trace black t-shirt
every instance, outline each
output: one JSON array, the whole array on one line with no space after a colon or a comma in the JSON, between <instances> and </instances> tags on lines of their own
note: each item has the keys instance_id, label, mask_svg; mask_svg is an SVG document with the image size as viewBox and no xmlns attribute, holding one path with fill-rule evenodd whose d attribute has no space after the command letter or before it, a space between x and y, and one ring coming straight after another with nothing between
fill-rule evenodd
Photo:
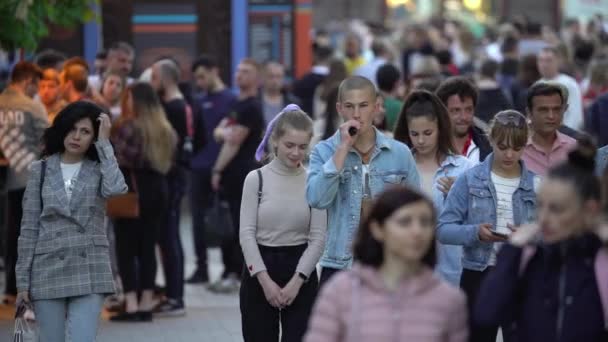
<instances>
[{"instance_id":1,"label":"black t-shirt","mask_svg":"<svg viewBox=\"0 0 608 342\"><path fill-rule=\"evenodd\" d=\"M187 102L183 99L176 98L167 102L162 102L163 109L164 109L168 119L178 136L177 153L176 159L181 162L184 162L183 150L184 140L188 134L186 116L186 108Z\"/></svg>"},{"instance_id":2,"label":"black t-shirt","mask_svg":"<svg viewBox=\"0 0 608 342\"><path fill-rule=\"evenodd\" d=\"M247 173L252 169L256 167L257 163L255 160L255 152L263 137L264 125L264 118L261 105L258 99L254 97L250 97L245 99L236 101L229 113L227 117L230 119L231 124L237 124L249 128L249 134L241 146L237 154L230 163L226 166L226 172L238 174Z\"/></svg>"}]
</instances>

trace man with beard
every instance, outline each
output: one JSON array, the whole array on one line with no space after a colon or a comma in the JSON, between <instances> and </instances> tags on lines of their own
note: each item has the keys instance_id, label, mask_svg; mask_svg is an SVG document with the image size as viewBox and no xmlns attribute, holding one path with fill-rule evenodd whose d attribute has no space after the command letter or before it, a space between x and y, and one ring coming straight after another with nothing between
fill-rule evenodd
<instances>
[{"instance_id":1,"label":"man with beard","mask_svg":"<svg viewBox=\"0 0 608 342\"><path fill-rule=\"evenodd\" d=\"M477 126L474 117L475 108L477 104L478 92L473 83L468 78L457 76L446 79L437 89L436 93L448 110L452 126L453 138L455 146L462 155L468 158L475 163L479 163L485 160L486 156L492 152L492 148L489 143L483 129Z\"/></svg>"},{"instance_id":2,"label":"man with beard","mask_svg":"<svg viewBox=\"0 0 608 342\"><path fill-rule=\"evenodd\" d=\"M79 57L73 57L66 61L63 66L63 69L60 75L60 91L64 99L69 104L81 100L87 100L91 101L91 98L87 92L88 88L88 78L89 70L86 61Z\"/></svg>"},{"instance_id":3,"label":"man with beard","mask_svg":"<svg viewBox=\"0 0 608 342\"><path fill-rule=\"evenodd\" d=\"M221 246L224 269L221 279L210 286L210 290L217 292L232 292L238 290L240 277L243 267L243 258L239 241L239 233L240 211L244 180L248 173L259 166L255 159L255 154L257 147L261 141L264 128L264 119L261 105L257 97L260 67L256 61L250 58L244 58L237 67L235 78L236 84L239 89L238 97L225 119L223 119L214 131L214 138L221 143L221 149L212 169L211 187L215 192L219 191L229 204L234 230L234 238L223 241Z\"/></svg>"},{"instance_id":4,"label":"man with beard","mask_svg":"<svg viewBox=\"0 0 608 342\"><path fill-rule=\"evenodd\" d=\"M132 46L125 42L116 42L108 48L105 60L105 67L104 71L111 71L119 73L123 77L127 79L127 85L134 81L129 76L132 70L135 56L135 52ZM93 92L99 92L101 85L101 78L102 74L98 74L96 75L91 75L88 80Z\"/></svg>"}]
</instances>

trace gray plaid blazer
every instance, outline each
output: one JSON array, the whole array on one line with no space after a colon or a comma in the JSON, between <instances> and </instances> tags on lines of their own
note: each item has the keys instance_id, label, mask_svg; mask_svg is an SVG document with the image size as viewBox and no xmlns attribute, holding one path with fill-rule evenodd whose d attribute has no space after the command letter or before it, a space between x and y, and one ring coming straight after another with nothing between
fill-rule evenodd
<instances>
[{"instance_id":1,"label":"gray plaid blazer","mask_svg":"<svg viewBox=\"0 0 608 342\"><path fill-rule=\"evenodd\" d=\"M106 233L105 220L106 212L105 206L107 198L116 195L126 193L128 189L115 158L113 149L108 139L94 143L100 159L100 163L85 159L77 176L69 203L65 189L60 163L60 157L57 153L47 159L42 195L43 204L41 209L40 192L41 161L33 162L23 201L23 215L18 243L18 259L16 267L17 291L29 291L31 300L62 298L97 293L113 293L115 289L111 270L109 246Z\"/></svg>"}]
</instances>

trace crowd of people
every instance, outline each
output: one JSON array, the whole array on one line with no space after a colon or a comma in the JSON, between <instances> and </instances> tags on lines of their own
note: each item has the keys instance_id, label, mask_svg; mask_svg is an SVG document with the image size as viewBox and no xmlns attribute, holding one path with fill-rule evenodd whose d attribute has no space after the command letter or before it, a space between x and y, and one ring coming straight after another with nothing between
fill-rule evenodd
<instances>
[{"instance_id":1,"label":"crowd of people","mask_svg":"<svg viewBox=\"0 0 608 342\"><path fill-rule=\"evenodd\" d=\"M131 77L136 51L127 43L118 41L99 54L93 69L81 57L67 57L55 51L42 51L31 61L16 62L0 98L0 146L6 171L5 304L25 305L35 313L43 339L94 341L101 308L114 312L113 322L149 322L158 317L186 315L185 284L205 284L212 293L239 293L242 330L244 341L452 341L495 342L500 328L504 341L605 341L608 337L608 234L604 221L608 200L608 146L608 26L599 15L584 27L576 20L568 20L559 34L523 17L506 22L477 40L463 23L446 20L406 26L399 55L391 36L376 36L368 47L354 31L345 35L343 51L331 45L325 33L319 31L313 45L314 64L309 72L287 85L285 67L277 61L240 60L234 74L235 93L222 81L218 57L210 53L198 57L192 66L182 66L170 56L160 57L136 79ZM189 198L196 269L187 276L179 221L184 198ZM207 255L211 232L217 233L224 269L219 279L210 279ZM134 200L136 213L111 212L108 202L117 198ZM165 287L158 287L156 247L160 252Z\"/></svg>"}]
</instances>

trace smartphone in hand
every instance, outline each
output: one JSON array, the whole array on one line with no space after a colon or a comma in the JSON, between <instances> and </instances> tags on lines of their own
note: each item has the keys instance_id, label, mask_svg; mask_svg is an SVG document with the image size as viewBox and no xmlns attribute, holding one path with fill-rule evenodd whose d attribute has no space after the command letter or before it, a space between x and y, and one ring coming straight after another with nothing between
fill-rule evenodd
<instances>
[{"instance_id":1,"label":"smartphone in hand","mask_svg":"<svg viewBox=\"0 0 608 342\"><path fill-rule=\"evenodd\" d=\"M509 238L510 234L507 234L499 232L492 230L491 233L492 235L497 236L502 238L507 239Z\"/></svg>"}]
</instances>

